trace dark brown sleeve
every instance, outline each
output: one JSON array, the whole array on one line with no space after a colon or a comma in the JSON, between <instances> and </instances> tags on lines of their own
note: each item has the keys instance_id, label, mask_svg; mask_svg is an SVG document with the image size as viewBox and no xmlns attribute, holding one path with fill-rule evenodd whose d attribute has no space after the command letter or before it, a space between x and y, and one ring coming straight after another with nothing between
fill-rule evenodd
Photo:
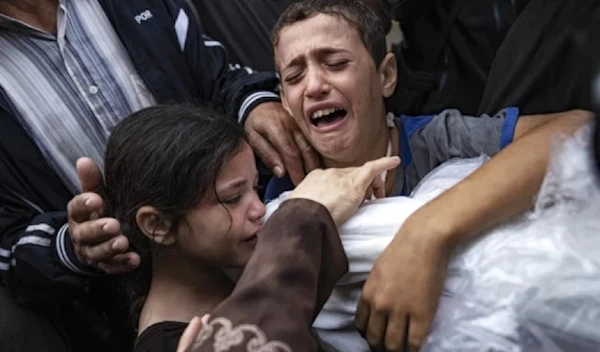
<instances>
[{"instance_id":1,"label":"dark brown sleeve","mask_svg":"<svg viewBox=\"0 0 600 352\"><path fill-rule=\"evenodd\" d=\"M293 199L284 202L270 218L261 234L255 251L230 297L220 304L211 314L209 324L205 325L191 350L195 352L214 351L216 346L228 346L218 351L242 352L257 350L259 346L268 345L273 347L272 351L286 351L309 352L318 350L310 330L314 319L331 293L335 284L347 271L348 265L335 224L326 208L315 202L303 199Z\"/></svg>"}]
</instances>

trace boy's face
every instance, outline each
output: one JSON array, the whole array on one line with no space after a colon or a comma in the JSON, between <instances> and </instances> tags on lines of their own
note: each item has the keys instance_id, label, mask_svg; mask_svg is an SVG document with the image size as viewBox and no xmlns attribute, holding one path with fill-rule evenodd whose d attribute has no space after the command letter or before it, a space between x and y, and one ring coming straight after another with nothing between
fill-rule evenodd
<instances>
[{"instance_id":1,"label":"boy's face","mask_svg":"<svg viewBox=\"0 0 600 352\"><path fill-rule=\"evenodd\" d=\"M341 163L352 163L363 153L369 142L379 137L382 132L381 125L385 121L376 121L385 117L384 97L392 93L395 86L395 60L393 64L393 88L388 94L390 70L377 70L374 61L359 37L358 31L341 17L320 14L283 28L279 34L279 43L275 49L275 59L281 78L283 104L313 146L324 158ZM389 64L390 59L388 54L381 67Z\"/></svg>"}]
</instances>

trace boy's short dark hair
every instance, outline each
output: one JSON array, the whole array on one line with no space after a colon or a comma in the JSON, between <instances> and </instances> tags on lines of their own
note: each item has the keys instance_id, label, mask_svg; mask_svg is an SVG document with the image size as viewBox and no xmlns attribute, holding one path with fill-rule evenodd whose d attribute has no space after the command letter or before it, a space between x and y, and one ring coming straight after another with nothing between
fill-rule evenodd
<instances>
[{"instance_id":1,"label":"boy's short dark hair","mask_svg":"<svg viewBox=\"0 0 600 352\"><path fill-rule=\"evenodd\" d=\"M272 32L272 45L274 49L278 45L280 32L285 28L295 23L315 16L319 14L325 14L339 17L348 22L351 26L357 30L361 40L372 57L377 68L382 61L387 53L385 34L383 26L380 19L377 15L370 7L360 0L309 0L294 3L288 7L280 17Z\"/></svg>"}]
</instances>

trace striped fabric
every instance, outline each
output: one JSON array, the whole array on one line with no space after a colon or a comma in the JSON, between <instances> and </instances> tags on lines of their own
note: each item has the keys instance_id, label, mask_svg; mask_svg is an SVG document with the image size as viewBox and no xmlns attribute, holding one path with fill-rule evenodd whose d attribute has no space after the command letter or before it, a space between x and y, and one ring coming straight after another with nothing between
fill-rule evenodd
<instances>
[{"instance_id":1,"label":"striped fabric","mask_svg":"<svg viewBox=\"0 0 600 352\"><path fill-rule=\"evenodd\" d=\"M36 143L49 163L73 192L78 192L79 184L74 166L77 159L82 156L89 156L102 168L104 150L110 131L124 117L143 108L155 104L155 99L138 74L127 53L98 2L94 0L61 0L58 12L58 26L56 35L48 34L0 14L0 85L5 91L21 119L21 123Z\"/></svg>"},{"instance_id":2,"label":"striped fabric","mask_svg":"<svg viewBox=\"0 0 600 352\"><path fill-rule=\"evenodd\" d=\"M125 116L156 103L156 99L137 72L128 54L97 0L59 0L56 35L45 33L24 23L0 14L0 93L6 93L8 102L23 127L35 142L49 164L73 193L79 193L79 184L74 165L80 156L89 156L102 168L105 145L112 128ZM0 251L0 272L8 272L7 276L0 275L0 281L12 276L30 275L32 270L43 279L70 281L70 277L47 270L56 256L65 268L74 273L90 276L99 274L78 261L71 244L66 216L63 212L49 213L21 195L9 189L9 193L39 212L19 236L16 242L3 242ZM275 92L258 91L246 96L238 111L238 119L241 124L258 101L272 101L279 97ZM191 19L182 8L173 24L180 49L185 49ZM221 43L205 36L204 46L222 49ZM237 65L229 65L229 70L253 73L251 69ZM148 11L136 16L138 22L151 18L152 14Z\"/></svg>"}]
</instances>

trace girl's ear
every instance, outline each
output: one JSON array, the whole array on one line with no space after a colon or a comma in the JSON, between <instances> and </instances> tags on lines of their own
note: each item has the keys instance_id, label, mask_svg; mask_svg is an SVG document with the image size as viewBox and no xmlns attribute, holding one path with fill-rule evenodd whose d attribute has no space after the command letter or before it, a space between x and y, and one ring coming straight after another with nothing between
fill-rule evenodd
<instances>
[{"instance_id":1,"label":"girl's ear","mask_svg":"<svg viewBox=\"0 0 600 352\"><path fill-rule=\"evenodd\" d=\"M175 237L171 235L171 230L172 222L168 220L165 220L161 213L153 207L149 206L143 206L137 211L136 218L136 222L140 231L152 241L163 246L169 246L175 243Z\"/></svg>"}]
</instances>

